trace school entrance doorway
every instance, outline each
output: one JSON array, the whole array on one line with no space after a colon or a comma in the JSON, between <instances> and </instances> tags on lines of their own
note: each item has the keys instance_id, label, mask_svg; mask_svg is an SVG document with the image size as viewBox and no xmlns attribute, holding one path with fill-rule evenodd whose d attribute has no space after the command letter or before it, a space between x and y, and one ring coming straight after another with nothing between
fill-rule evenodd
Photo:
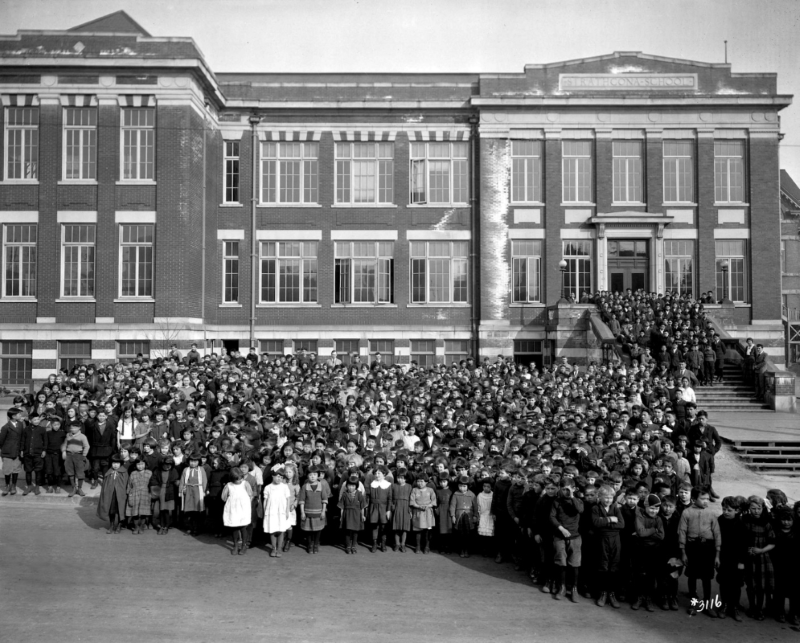
<instances>
[{"instance_id":1,"label":"school entrance doorway","mask_svg":"<svg viewBox=\"0 0 800 643\"><path fill-rule=\"evenodd\" d=\"M608 244L608 261L609 291L614 292L623 292L630 288L634 292L639 289L650 290L649 283L649 240L609 239Z\"/></svg>"}]
</instances>

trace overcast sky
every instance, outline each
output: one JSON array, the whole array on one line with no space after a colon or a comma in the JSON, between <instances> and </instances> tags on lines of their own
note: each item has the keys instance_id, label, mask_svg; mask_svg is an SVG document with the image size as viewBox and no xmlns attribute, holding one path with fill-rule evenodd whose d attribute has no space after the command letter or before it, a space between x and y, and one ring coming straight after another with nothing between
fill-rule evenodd
<instances>
[{"instance_id":1,"label":"overcast sky","mask_svg":"<svg viewBox=\"0 0 800 643\"><path fill-rule=\"evenodd\" d=\"M154 36L190 36L196 41L214 71L331 72L521 72L525 63L544 63L609 53L620 49L708 62L724 62L724 40L728 40L728 58L735 72L777 72L779 93L800 94L800 0L180 0L0 0L0 33L13 34L19 29L65 29L123 8ZM795 104L782 112L781 164L800 184L800 108Z\"/></svg>"}]
</instances>

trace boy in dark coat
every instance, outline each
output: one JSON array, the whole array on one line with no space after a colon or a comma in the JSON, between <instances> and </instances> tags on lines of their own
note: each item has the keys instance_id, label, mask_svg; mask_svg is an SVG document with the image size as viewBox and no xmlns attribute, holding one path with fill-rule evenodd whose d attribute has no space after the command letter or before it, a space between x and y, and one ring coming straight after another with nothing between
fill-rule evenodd
<instances>
[{"instance_id":1,"label":"boy in dark coat","mask_svg":"<svg viewBox=\"0 0 800 643\"><path fill-rule=\"evenodd\" d=\"M22 464L20 459L24 422L17 420L17 416L21 413L20 409L13 407L8 409L7 414L8 422L0 430L0 456L2 460L2 467L5 480L5 488L2 494L4 496L16 494L17 478L22 468Z\"/></svg>"},{"instance_id":2,"label":"boy in dark coat","mask_svg":"<svg viewBox=\"0 0 800 643\"><path fill-rule=\"evenodd\" d=\"M498 552L495 562L500 563L513 555L514 531L516 527L508 512L508 496L512 483L506 466L500 468L494 486L491 511L495 518L495 530L498 547Z\"/></svg>"},{"instance_id":3,"label":"boy in dark coat","mask_svg":"<svg viewBox=\"0 0 800 643\"><path fill-rule=\"evenodd\" d=\"M63 426L61 418L57 416L50 416L45 435L45 472L47 487L46 492L60 493L61 489L60 487L62 472L62 459L61 448L66 438L67 433Z\"/></svg>"},{"instance_id":4,"label":"boy in dark coat","mask_svg":"<svg viewBox=\"0 0 800 643\"><path fill-rule=\"evenodd\" d=\"M599 500L592 510L592 524L598 535L599 545L599 554L597 562L598 580L600 594L596 602L598 606L602 607L609 603L613 607L618 609L620 605L616 597L617 579L620 564L621 546L620 533L625 527L624 519L619 506L614 501L614 491L612 487L604 486L598 491Z\"/></svg>"},{"instance_id":5,"label":"boy in dark coat","mask_svg":"<svg viewBox=\"0 0 800 643\"><path fill-rule=\"evenodd\" d=\"M660 498L654 494L649 494L645 500L643 507L637 507L634 520L634 536L631 543L633 548L631 559L634 576L636 595L631 604L632 609L637 609L643 604L646 610L652 612L653 607L651 602L655 587L656 575L659 569L659 552L663 544L665 533L663 523L659 514L661 502Z\"/></svg>"},{"instance_id":6,"label":"boy in dark coat","mask_svg":"<svg viewBox=\"0 0 800 643\"><path fill-rule=\"evenodd\" d=\"M41 421L41 416L34 416L29 424L24 427L22 435L21 450L26 481L26 488L22 495L28 495L32 489L35 495L40 495L40 485L44 485L44 460L46 452L45 435L46 430Z\"/></svg>"},{"instance_id":7,"label":"boy in dark coat","mask_svg":"<svg viewBox=\"0 0 800 643\"><path fill-rule=\"evenodd\" d=\"M100 519L111 523L107 530L108 534L119 534L121 530L120 520L126 518L128 477L128 471L121 467L121 458L115 454L111 459L111 466L103 480L98 505L97 514Z\"/></svg>"},{"instance_id":8,"label":"boy in dark coat","mask_svg":"<svg viewBox=\"0 0 800 643\"><path fill-rule=\"evenodd\" d=\"M559 599L566 583L566 594L572 603L578 603L578 594L577 587L579 571L581 564L581 537L579 529L580 517L584 510L583 501L575 497L574 483L572 478L565 478L560 481L560 489L558 495L554 501L550 513L550 522L553 529L553 540L555 575L554 585L552 591L554 598Z\"/></svg>"}]
</instances>

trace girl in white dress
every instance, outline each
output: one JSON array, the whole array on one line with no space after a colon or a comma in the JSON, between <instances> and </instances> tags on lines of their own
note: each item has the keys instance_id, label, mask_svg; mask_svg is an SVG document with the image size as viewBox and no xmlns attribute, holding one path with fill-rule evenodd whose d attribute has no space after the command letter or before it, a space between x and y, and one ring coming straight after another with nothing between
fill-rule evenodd
<instances>
[{"instance_id":1,"label":"girl in white dress","mask_svg":"<svg viewBox=\"0 0 800 643\"><path fill-rule=\"evenodd\" d=\"M233 528L233 545L232 554L244 555L247 549L244 537L244 530L251 523L252 513L251 500L253 496L253 490L244 478L238 467L233 467L230 474L231 482L227 483L222 492L221 498L224 503L223 520L225 526Z\"/></svg>"},{"instance_id":2,"label":"girl in white dress","mask_svg":"<svg viewBox=\"0 0 800 643\"><path fill-rule=\"evenodd\" d=\"M264 487L264 516L263 525L265 533L269 534L271 546L270 557L281 557L281 550L283 543L284 533L291 527L291 493L288 485L284 483L286 473L283 468L273 471L273 483Z\"/></svg>"},{"instance_id":3,"label":"girl in white dress","mask_svg":"<svg viewBox=\"0 0 800 643\"><path fill-rule=\"evenodd\" d=\"M480 548L483 553L484 557L491 553L490 544L494 535L495 525L495 518L491 512L492 501L493 497L492 484L490 480L484 480L482 484L482 491L477 496L479 511L478 533L481 546Z\"/></svg>"}]
</instances>

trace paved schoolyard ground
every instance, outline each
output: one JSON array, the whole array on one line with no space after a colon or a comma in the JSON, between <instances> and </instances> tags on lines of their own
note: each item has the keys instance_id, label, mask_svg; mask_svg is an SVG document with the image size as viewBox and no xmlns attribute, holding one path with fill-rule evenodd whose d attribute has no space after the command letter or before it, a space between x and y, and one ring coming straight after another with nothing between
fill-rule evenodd
<instances>
[{"instance_id":1,"label":"paved schoolyard ground","mask_svg":"<svg viewBox=\"0 0 800 643\"><path fill-rule=\"evenodd\" d=\"M673 643L677 640L730 641L732 637L755 641L795 641L800 634L773 621L736 623L676 612L599 608L585 600L578 606L543 595L509 564L497 565L492 559L392 553L372 554L363 548L355 558L326 545L317 557L295 548L280 559L270 559L264 550L251 550L245 557L231 556L225 543L203 536L195 539L175 530L168 535L107 535L91 504L48 500L18 502L0 498L0 629L2 641L105 642L257 640L291 642L373 642L377 639L495 642L633 642Z\"/></svg>"}]
</instances>

